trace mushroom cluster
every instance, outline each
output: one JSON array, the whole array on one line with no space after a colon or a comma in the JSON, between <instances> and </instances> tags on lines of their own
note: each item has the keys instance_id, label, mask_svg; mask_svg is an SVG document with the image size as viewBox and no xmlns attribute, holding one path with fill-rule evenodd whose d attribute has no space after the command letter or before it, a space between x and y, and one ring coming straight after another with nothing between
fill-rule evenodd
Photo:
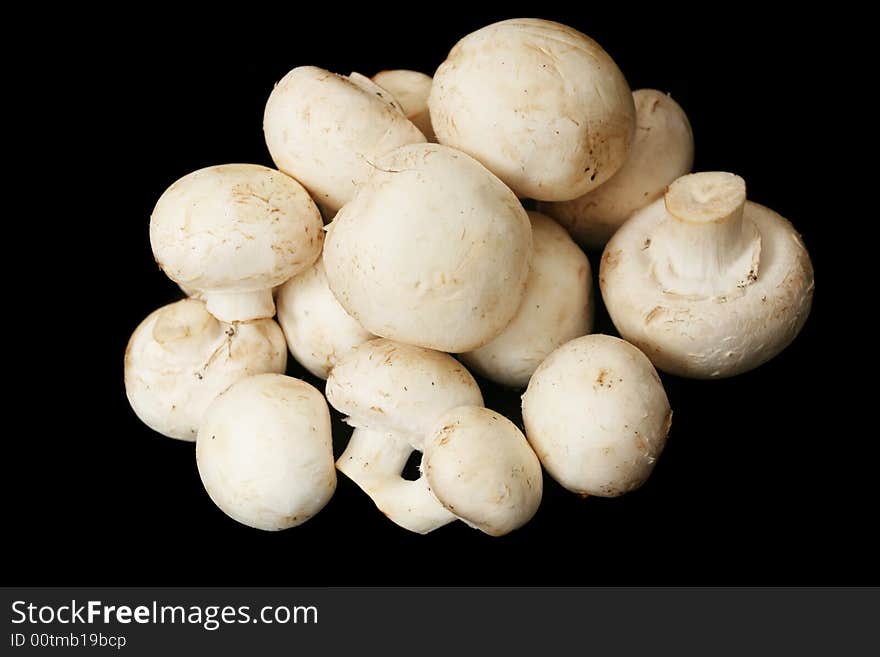
<instances>
[{"instance_id":1,"label":"mushroom cluster","mask_svg":"<svg viewBox=\"0 0 880 657\"><path fill-rule=\"evenodd\" d=\"M541 505L545 472L562 487L582 496L615 497L637 489L647 480L665 446L673 414L658 371L704 380L737 375L770 360L796 338L811 309L813 273L809 255L791 224L771 210L746 199L746 181L730 172L692 172L695 139L684 109L667 94L651 89L630 90L624 75L598 43L569 26L540 19L514 19L489 25L461 38L432 76L405 69L343 76L310 65L293 68L268 95L262 126L274 169L252 164L220 164L184 175L160 196L150 219L150 240L157 264L188 296L150 313L132 334L124 359L125 392L137 417L160 434L195 443L196 465L207 494L224 513L247 526L274 531L297 526L317 514L333 496L339 471L358 486L387 518L405 530L425 534L457 520L494 537L526 525ZM522 396L522 425L487 408L476 374L486 384ZM334 452L330 405L353 430L344 448ZM592 333L596 303L603 302L620 337ZM601 301L593 293L593 268L581 247L604 250L598 272ZM288 351L315 385L287 375ZM404 473L414 454L419 457L418 477Z\"/></svg>"}]
</instances>

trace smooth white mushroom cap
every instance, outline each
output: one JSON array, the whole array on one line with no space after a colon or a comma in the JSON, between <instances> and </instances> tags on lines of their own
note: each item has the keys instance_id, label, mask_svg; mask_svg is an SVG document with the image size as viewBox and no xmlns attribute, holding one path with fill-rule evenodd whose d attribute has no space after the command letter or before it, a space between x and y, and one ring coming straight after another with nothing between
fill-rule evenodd
<instances>
[{"instance_id":1,"label":"smooth white mushroom cap","mask_svg":"<svg viewBox=\"0 0 880 657\"><path fill-rule=\"evenodd\" d=\"M330 370L342 356L355 347L375 337L367 331L345 311L330 291L324 270L323 261L320 257L311 267L298 274L281 286L276 301L279 324L284 332L288 347L296 360L315 376L326 379Z\"/></svg>"},{"instance_id":2,"label":"smooth white mushroom cap","mask_svg":"<svg viewBox=\"0 0 880 657\"><path fill-rule=\"evenodd\" d=\"M621 335L644 351L657 368L681 376L696 378L717 378L735 375L759 366L780 352L798 335L810 311L814 283L812 266L806 248L790 223L768 208L745 200L745 182L730 173L710 172L687 175L674 182L665 196L634 215L607 244L601 263L600 284L608 312Z\"/></svg>"},{"instance_id":3,"label":"smooth white mushroom cap","mask_svg":"<svg viewBox=\"0 0 880 657\"><path fill-rule=\"evenodd\" d=\"M572 340L552 353L535 372L523 397L523 416L527 437L544 467L553 478L567 489L581 494L608 497L618 496L639 487L649 476L665 444L672 414L662 383L648 358L634 346L620 339L605 335L589 335Z\"/></svg>"},{"instance_id":4,"label":"smooth white mushroom cap","mask_svg":"<svg viewBox=\"0 0 880 657\"><path fill-rule=\"evenodd\" d=\"M124 377L127 397L137 416L152 429L166 436L183 440L194 441L206 410L215 397L233 383L245 377L268 372L284 372L288 352L279 325L269 318L231 325L220 322L208 313L203 302L195 299L184 299L156 310L143 320L131 336L124 357Z\"/></svg>"},{"instance_id":5,"label":"smooth white mushroom cap","mask_svg":"<svg viewBox=\"0 0 880 657\"><path fill-rule=\"evenodd\" d=\"M540 203L539 208L559 221L579 243L592 247L603 247L618 228L635 212L661 197L668 185L691 170L694 156L694 140L691 126L683 109L668 95L654 89L642 89L633 92L636 114L636 130L634 140L624 165L605 183L584 195L569 201Z\"/></svg>"},{"instance_id":6,"label":"smooth white mushroom cap","mask_svg":"<svg viewBox=\"0 0 880 657\"><path fill-rule=\"evenodd\" d=\"M438 419L435 428L427 439L421 468L433 494L444 507L471 526L493 536L501 536L521 527L533 517L540 504L543 488L541 465L522 433L511 421L494 411L481 407L467 406L453 409Z\"/></svg>"},{"instance_id":7,"label":"smooth white mushroom cap","mask_svg":"<svg viewBox=\"0 0 880 657\"><path fill-rule=\"evenodd\" d=\"M404 113L416 126L423 134L429 142L436 141L433 129L431 125L428 101L432 83L432 78L424 73L403 69L383 70L372 77L372 81L390 93L400 104Z\"/></svg>"},{"instance_id":8,"label":"smooth white mushroom cap","mask_svg":"<svg viewBox=\"0 0 880 657\"><path fill-rule=\"evenodd\" d=\"M336 485L329 410L321 393L303 381L278 374L265 374L244 379L231 386L212 403L199 430L196 451L199 474L210 497L225 514L246 525L263 530L282 530L299 525L318 513L333 495Z\"/></svg>"},{"instance_id":9,"label":"smooth white mushroom cap","mask_svg":"<svg viewBox=\"0 0 880 657\"><path fill-rule=\"evenodd\" d=\"M208 311L223 321L241 321L274 316L272 289L314 262L321 252L323 238L322 223L317 207L300 184L278 171L252 164L230 164L209 167L190 173L174 183L162 194L151 216L150 239L155 258L165 273L189 292L197 291L206 300Z\"/></svg>"},{"instance_id":10,"label":"smooth white mushroom cap","mask_svg":"<svg viewBox=\"0 0 880 657\"><path fill-rule=\"evenodd\" d=\"M352 198L356 187L365 179L378 158L401 145L425 141L425 137L402 112L398 104L367 78L356 73L347 78L316 67L305 66L292 69L274 88L266 104L263 124L266 143L272 158L279 169L299 180L309 191L320 205L333 213Z\"/></svg>"},{"instance_id":11,"label":"smooth white mushroom cap","mask_svg":"<svg viewBox=\"0 0 880 657\"><path fill-rule=\"evenodd\" d=\"M471 351L495 338L514 317L524 293L532 247L529 217L514 194L483 166L466 154L436 144L416 144L402 147L377 161L373 173L329 226L323 259L330 288L345 310L371 333L406 343L449 352Z\"/></svg>"},{"instance_id":12,"label":"smooth white mushroom cap","mask_svg":"<svg viewBox=\"0 0 880 657\"><path fill-rule=\"evenodd\" d=\"M610 56L592 39L566 25L539 19L512 19L490 25L461 38L435 73L429 101L432 124L439 142L471 154L521 196L544 200L566 200L576 198L607 181L624 163L633 137L635 114L631 92L624 77Z\"/></svg>"},{"instance_id":13,"label":"smooth white mushroom cap","mask_svg":"<svg viewBox=\"0 0 880 657\"><path fill-rule=\"evenodd\" d=\"M432 428L436 418L449 409L463 405L482 405L483 401L479 387L473 377L462 364L447 354L385 339L375 339L357 346L339 359L331 371L326 384L326 395L330 404L339 411L348 415L346 422L354 427L403 435L415 449L421 449L425 437Z\"/></svg>"},{"instance_id":14,"label":"smooth white mushroom cap","mask_svg":"<svg viewBox=\"0 0 880 657\"><path fill-rule=\"evenodd\" d=\"M567 341L591 332L593 322L592 275L588 259L560 225L545 215L530 211L533 236L533 255L524 298L514 319L494 340L476 350L461 354L460 359L478 374L500 384L519 387L525 387L533 372L549 353Z\"/></svg>"}]
</instances>

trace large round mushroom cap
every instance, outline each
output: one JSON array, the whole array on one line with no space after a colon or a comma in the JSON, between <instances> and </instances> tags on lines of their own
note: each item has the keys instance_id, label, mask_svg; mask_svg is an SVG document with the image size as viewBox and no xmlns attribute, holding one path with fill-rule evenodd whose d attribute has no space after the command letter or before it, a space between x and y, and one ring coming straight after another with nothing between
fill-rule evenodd
<instances>
[{"instance_id":1,"label":"large round mushroom cap","mask_svg":"<svg viewBox=\"0 0 880 657\"><path fill-rule=\"evenodd\" d=\"M308 520L322 509L334 493L336 484L329 411L321 392L301 380L278 374L265 374L244 379L231 386L212 403L199 430L196 451L199 474L210 497L225 514L246 525L263 530L280 530L296 526Z\"/></svg>"},{"instance_id":2,"label":"large round mushroom cap","mask_svg":"<svg viewBox=\"0 0 880 657\"><path fill-rule=\"evenodd\" d=\"M514 317L524 293L532 247L529 217L514 194L481 164L465 154L437 144L417 144L403 147L378 160L371 176L329 226L323 261L331 290L347 312L372 334L449 353L473 350L495 338Z\"/></svg>"},{"instance_id":3,"label":"large round mushroom cap","mask_svg":"<svg viewBox=\"0 0 880 657\"><path fill-rule=\"evenodd\" d=\"M429 101L432 125L439 142L469 153L496 174L521 197L550 200L571 200L601 185L624 164L633 136L635 117L632 95L623 75L609 55L594 40L566 25L539 19L511 19L490 25L461 38L435 73Z\"/></svg>"}]
</instances>

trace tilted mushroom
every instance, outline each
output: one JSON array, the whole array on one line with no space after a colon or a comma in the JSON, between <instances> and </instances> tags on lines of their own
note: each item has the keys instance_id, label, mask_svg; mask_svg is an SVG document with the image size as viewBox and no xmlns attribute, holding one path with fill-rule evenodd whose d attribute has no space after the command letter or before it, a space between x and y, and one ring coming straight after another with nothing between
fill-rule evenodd
<instances>
[{"instance_id":1,"label":"tilted mushroom","mask_svg":"<svg viewBox=\"0 0 880 657\"><path fill-rule=\"evenodd\" d=\"M512 192L490 172L468 155L434 143L403 146L377 161L372 174L328 227L323 262L330 287L344 309L371 333L410 344L450 352L470 351L494 339L512 320L523 298L531 254L531 229L527 213Z\"/></svg>"},{"instance_id":2,"label":"tilted mushroom","mask_svg":"<svg viewBox=\"0 0 880 657\"><path fill-rule=\"evenodd\" d=\"M301 380L278 374L264 374L244 379L232 385L210 405L198 433L196 455L199 474L209 496L222 511L240 523L262 530L282 530L302 524L321 510L333 495L336 485L329 410L321 392Z\"/></svg>"},{"instance_id":3,"label":"tilted mushroom","mask_svg":"<svg viewBox=\"0 0 880 657\"><path fill-rule=\"evenodd\" d=\"M403 113L398 103L368 78L358 74L345 77L311 66L293 68L275 87L266 104L264 116L264 135L271 156L278 168L301 182L330 216L352 198L357 185L366 178L376 160L390 151L405 144L424 142L426 138Z\"/></svg>"},{"instance_id":4,"label":"tilted mushroom","mask_svg":"<svg viewBox=\"0 0 880 657\"><path fill-rule=\"evenodd\" d=\"M573 200L541 203L539 209L553 217L569 230L577 242L589 247L600 248L604 246L616 230L636 211L658 199L665 191L668 185L691 170L694 156L694 139L690 124L684 111L669 95L649 88L633 92L636 114L636 131L634 140L624 165L607 181L597 188Z\"/></svg>"},{"instance_id":5,"label":"tilted mushroom","mask_svg":"<svg viewBox=\"0 0 880 657\"><path fill-rule=\"evenodd\" d=\"M383 70L372 77L372 81L392 94L395 99L399 102L404 113L416 126L423 134L430 143L436 140L430 120L430 115L428 107L428 99L432 83L432 78L424 73L403 69Z\"/></svg>"},{"instance_id":6,"label":"tilted mushroom","mask_svg":"<svg viewBox=\"0 0 880 657\"><path fill-rule=\"evenodd\" d=\"M609 55L592 39L568 26L540 19L512 19L489 25L460 39L434 75L429 101L432 124L439 142L469 153L504 181L517 195L542 200L569 200L580 196L604 183L623 165L633 138L635 115L632 96L624 76Z\"/></svg>"},{"instance_id":7,"label":"tilted mushroom","mask_svg":"<svg viewBox=\"0 0 880 657\"><path fill-rule=\"evenodd\" d=\"M205 168L188 174L171 185L157 202L150 221L150 239L155 258L165 273L190 293L196 292L206 301L208 311L222 321L231 322L271 317L276 313L271 290L313 263L320 254L323 240L322 222L317 207L300 184L278 171L252 164L229 164Z\"/></svg>"},{"instance_id":8,"label":"tilted mushroom","mask_svg":"<svg viewBox=\"0 0 880 657\"><path fill-rule=\"evenodd\" d=\"M790 223L767 207L747 201L744 179L729 173L707 172L687 175L673 182L663 198L636 213L615 235L605 248L600 269L600 286L610 316L621 335L644 351L658 369L685 377L714 378L732 376L759 366L780 352L797 336L810 311L814 283L812 265L804 244Z\"/></svg>"},{"instance_id":9,"label":"tilted mushroom","mask_svg":"<svg viewBox=\"0 0 880 657\"><path fill-rule=\"evenodd\" d=\"M367 331L345 311L330 291L323 266L323 259L319 258L310 268L296 275L280 287L277 298L278 321L284 333L290 351L296 360L315 376L326 379L330 370L338 360L354 347L376 337Z\"/></svg>"},{"instance_id":10,"label":"tilted mushroom","mask_svg":"<svg viewBox=\"0 0 880 657\"><path fill-rule=\"evenodd\" d=\"M460 359L479 375L501 384L517 387L525 387L531 375L548 354L567 341L592 331L593 311L591 268L587 258L562 227L544 214L529 211L533 235L533 255L524 298L513 320L497 337L487 344L473 351L461 354Z\"/></svg>"},{"instance_id":11,"label":"tilted mushroom","mask_svg":"<svg viewBox=\"0 0 880 657\"><path fill-rule=\"evenodd\" d=\"M620 339L605 335L589 335L571 341L554 351L535 372L522 399L523 416L527 438L547 472L566 489L585 495L612 497L626 493L642 485L650 474L665 444L672 416L668 400L662 384L652 364L639 349Z\"/></svg>"},{"instance_id":12,"label":"tilted mushroom","mask_svg":"<svg viewBox=\"0 0 880 657\"><path fill-rule=\"evenodd\" d=\"M444 507L467 524L492 536L504 535L524 525L534 516L542 500L543 484L540 462L519 429L509 419L485 407L466 406L452 409L437 419L434 429L426 440L421 468L433 494Z\"/></svg>"},{"instance_id":13,"label":"tilted mushroom","mask_svg":"<svg viewBox=\"0 0 880 657\"><path fill-rule=\"evenodd\" d=\"M330 372L326 387L326 398L334 408L348 415L346 422L356 428L345 451L337 461L337 468L361 487L391 520L410 531L426 533L456 519L451 513L446 512L429 491L424 476L415 481L403 480L402 471L412 451L423 449L426 436L430 434L435 420L448 410L463 405L482 405L482 395L474 379L461 364L449 355L384 339L375 339L358 346L340 359Z\"/></svg>"},{"instance_id":14,"label":"tilted mushroom","mask_svg":"<svg viewBox=\"0 0 880 657\"><path fill-rule=\"evenodd\" d=\"M195 299L184 299L153 311L135 330L125 351L124 374L126 393L133 410L142 421L156 431L168 437L194 441L206 409L216 396L233 383L248 376L270 372L279 373L285 371L287 355L284 337L278 325L271 318L233 324L221 323L207 311L203 302Z\"/></svg>"}]
</instances>

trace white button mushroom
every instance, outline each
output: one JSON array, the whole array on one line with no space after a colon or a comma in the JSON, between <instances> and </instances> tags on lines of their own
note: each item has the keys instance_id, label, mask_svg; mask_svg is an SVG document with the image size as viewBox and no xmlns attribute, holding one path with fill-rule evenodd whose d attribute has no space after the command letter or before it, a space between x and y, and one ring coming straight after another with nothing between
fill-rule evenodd
<instances>
[{"instance_id":1,"label":"white button mushroom","mask_svg":"<svg viewBox=\"0 0 880 657\"><path fill-rule=\"evenodd\" d=\"M587 258L562 227L544 214L529 211L533 234L533 255L524 298L514 319L494 340L476 350L461 354L460 359L478 374L498 383L518 387L526 386L531 375L548 354L563 343L591 332L593 319L592 281L590 265Z\"/></svg>"},{"instance_id":2,"label":"white button mushroom","mask_svg":"<svg viewBox=\"0 0 880 657\"><path fill-rule=\"evenodd\" d=\"M326 387L326 396L331 405L348 416L345 421L356 428L346 449L337 462L337 468L362 488L392 521L411 531L426 533L455 519L451 513L447 513L432 496L421 477L414 482L404 480L401 475L407 460L413 451L422 449L436 419L449 409L464 405L482 405L482 395L474 379L462 365L449 355L384 339L376 339L358 346L340 359L330 372Z\"/></svg>"},{"instance_id":3,"label":"white button mushroom","mask_svg":"<svg viewBox=\"0 0 880 657\"><path fill-rule=\"evenodd\" d=\"M365 179L375 160L401 145L425 141L425 137L405 116L396 102L366 77L355 74L348 78L309 65L292 69L274 88L266 104L264 116L264 135L272 158L279 169L299 180L314 196L318 203L331 214L352 198L357 185Z\"/></svg>"},{"instance_id":4,"label":"white button mushroom","mask_svg":"<svg viewBox=\"0 0 880 657\"><path fill-rule=\"evenodd\" d=\"M125 351L124 374L126 393L133 410L142 421L156 431L172 438L194 441L206 409L216 396L237 380L253 375L270 372L279 373L285 371L287 351L283 335L278 325L271 318L235 324L221 323L206 311L204 302L194 299L185 299L155 310L135 330Z\"/></svg>"},{"instance_id":5,"label":"white button mushroom","mask_svg":"<svg viewBox=\"0 0 880 657\"><path fill-rule=\"evenodd\" d=\"M658 199L665 191L668 185L691 170L694 154L694 140L690 124L684 111L670 96L651 89L643 89L633 92L637 127L633 143L623 167L606 182L596 189L570 201L540 203L539 208L559 221L579 243L591 247L602 248L616 230L636 211Z\"/></svg>"},{"instance_id":6,"label":"white button mushroom","mask_svg":"<svg viewBox=\"0 0 880 657\"><path fill-rule=\"evenodd\" d=\"M492 536L504 535L524 525L534 516L542 500L543 484L540 462L519 429L508 419L494 411L481 407L469 406L452 409L439 418L433 431L426 441L422 469L432 492L445 508L467 524Z\"/></svg>"},{"instance_id":7,"label":"white button mushroom","mask_svg":"<svg viewBox=\"0 0 880 657\"><path fill-rule=\"evenodd\" d=\"M416 126L423 134L429 142L436 141L433 129L431 125L428 101L432 83L432 78L424 73L403 69L383 70L372 77L372 81L390 93L400 104L404 113Z\"/></svg>"},{"instance_id":8,"label":"white button mushroom","mask_svg":"<svg viewBox=\"0 0 880 657\"><path fill-rule=\"evenodd\" d=\"M311 264L320 255L323 235L321 219L317 207L300 184L282 173L262 166L246 164L228 164L201 169L179 179L162 194L151 216L150 238L155 258L167 275L190 292L197 291L206 302L208 311L220 320L229 322L271 317L275 314L272 289Z\"/></svg>"},{"instance_id":9,"label":"white button mushroom","mask_svg":"<svg viewBox=\"0 0 880 657\"><path fill-rule=\"evenodd\" d=\"M308 520L321 510L333 495L336 485L329 410L321 392L301 380L278 374L264 374L244 379L234 384L212 403L199 430L196 448L198 470L207 492L218 507L238 522L262 530L279 530L294 527Z\"/></svg>"},{"instance_id":10,"label":"white button mushroom","mask_svg":"<svg viewBox=\"0 0 880 657\"><path fill-rule=\"evenodd\" d=\"M756 367L782 351L797 335L809 314L813 289L813 270L807 250L790 223L766 207L746 201L745 182L730 173L710 172L687 175L674 182L664 197L632 216L607 244L601 263L599 284L611 318L623 337L641 348L659 369L682 376L697 378L728 377Z\"/></svg>"},{"instance_id":11,"label":"white button mushroom","mask_svg":"<svg viewBox=\"0 0 880 657\"><path fill-rule=\"evenodd\" d=\"M639 487L648 477L665 444L672 415L666 394L657 373L648 358L634 346L620 339L605 335L589 335L571 341L554 351L535 372L523 397L522 409L527 438L550 475L566 489L585 495L608 497L618 496Z\"/></svg>"},{"instance_id":12,"label":"white button mushroom","mask_svg":"<svg viewBox=\"0 0 880 657\"><path fill-rule=\"evenodd\" d=\"M509 185L519 196L545 200L567 200L581 196L610 178L623 165L633 137L635 114L631 92L624 77L610 56L592 39L566 25L539 19L512 19L489 25L461 39L435 73L429 100L431 121L439 142L471 154Z\"/></svg>"},{"instance_id":13,"label":"white button mushroom","mask_svg":"<svg viewBox=\"0 0 880 657\"><path fill-rule=\"evenodd\" d=\"M368 180L328 227L323 261L330 288L343 307L370 333L407 343L449 352L467 352L491 341L511 322L523 297L531 253L531 229L527 213L510 189L470 156L437 144L416 144L403 147L380 159Z\"/></svg>"},{"instance_id":14,"label":"white button mushroom","mask_svg":"<svg viewBox=\"0 0 880 657\"><path fill-rule=\"evenodd\" d=\"M330 291L323 266L323 259L319 258L313 266L290 279L279 290L277 300L278 321L283 331L289 348L295 359L318 378L326 379L330 370L340 358L353 348L375 337L365 329L345 311Z\"/></svg>"}]
</instances>

